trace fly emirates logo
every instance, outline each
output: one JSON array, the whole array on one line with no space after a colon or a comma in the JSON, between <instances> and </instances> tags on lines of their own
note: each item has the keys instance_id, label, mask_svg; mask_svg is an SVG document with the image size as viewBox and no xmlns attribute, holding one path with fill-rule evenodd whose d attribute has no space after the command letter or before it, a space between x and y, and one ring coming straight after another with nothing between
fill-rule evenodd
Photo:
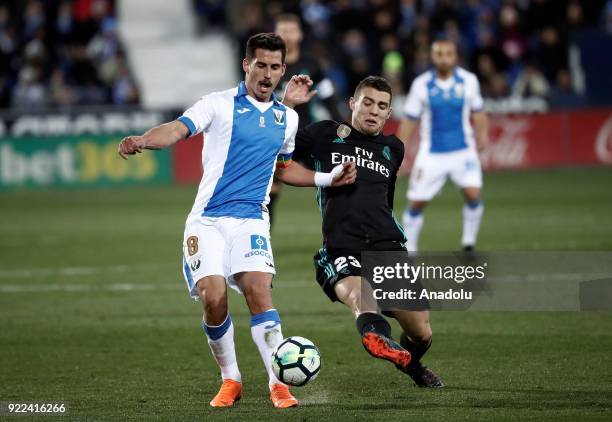
<instances>
[{"instance_id":1,"label":"fly emirates logo","mask_svg":"<svg viewBox=\"0 0 612 422\"><path fill-rule=\"evenodd\" d=\"M333 166L347 162L355 162L357 167L364 167L379 173L388 178L390 175L390 171L385 165L373 160L373 153L363 148L355 147L355 155L347 155L337 152L331 152L331 159Z\"/></svg>"}]
</instances>

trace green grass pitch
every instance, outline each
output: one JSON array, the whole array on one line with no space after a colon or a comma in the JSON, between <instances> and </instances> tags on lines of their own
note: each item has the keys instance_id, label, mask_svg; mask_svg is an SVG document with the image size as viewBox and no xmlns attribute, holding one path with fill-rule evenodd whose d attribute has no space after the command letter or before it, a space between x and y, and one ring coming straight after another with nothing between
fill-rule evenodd
<instances>
[{"instance_id":1,"label":"green grass pitch","mask_svg":"<svg viewBox=\"0 0 612 422\"><path fill-rule=\"evenodd\" d=\"M180 269L183 222L195 196L196 186L81 191L77 190L1 192L0 196L0 401L69 401L71 419L88 420L270 420L482 420L612 420L612 313L439 312L432 315L434 343L424 362L441 374L448 387L440 391L419 390L389 364L371 358L361 347L350 313L342 305L330 303L314 282L311 257L320 244L320 220L312 189L286 189L280 202L272 239L278 270L273 296L282 318L284 335L302 335L314 341L321 349L323 369L316 382L294 392L301 401L299 409L273 410L267 396L267 384L260 357L250 337L248 312L242 298L232 293L230 306L236 329L237 351L245 388L243 400L232 409L211 410L207 404L219 386L219 374L199 327L200 305L187 297ZM612 250L612 168L594 168L486 174L485 211L479 247L488 250ZM421 245L423 250L457 250L461 231L461 200L456 190L449 185L427 210ZM401 181L396 192L396 214L404 208L405 181Z\"/></svg>"}]
</instances>

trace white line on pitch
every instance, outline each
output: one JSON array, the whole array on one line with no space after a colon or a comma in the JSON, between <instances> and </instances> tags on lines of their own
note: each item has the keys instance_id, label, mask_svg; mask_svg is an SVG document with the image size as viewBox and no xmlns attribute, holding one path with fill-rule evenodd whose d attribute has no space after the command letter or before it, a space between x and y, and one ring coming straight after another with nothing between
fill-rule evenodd
<instances>
[{"instance_id":1,"label":"white line on pitch","mask_svg":"<svg viewBox=\"0 0 612 422\"><path fill-rule=\"evenodd\" d=\"M177 264L140 264L138 265L122 265L91 267L71 267L49 268L18 269L6 270L0 270L0 279L5 278L21 278L34 277L55 276L59 275L64 276L76 276L89 275L103 273L124 273L135 270L142 271L148 269L153 269L157 270L161 267L168 267L173 266L180 268Z\"/></svg>"},{"instance_id":2,"label":"white line on pitch","mask_svg":"<svg viewBox=\"0 0 612 422\"><path fill-rule=\"evenodd\" d=\"M52 292L56 291L63 292L83 292L106 291L144 291L167 290L176 290L185 289L184 284L178 281L175 283L170 282L166 284L136 283L119 283L105 284L106 283L77 284L0 284L0 293L29 293ZM288 281L283 283L275 283L275 288L301 288L314 286L314 282L298 281Z\"/></svg>"}]
</instances>

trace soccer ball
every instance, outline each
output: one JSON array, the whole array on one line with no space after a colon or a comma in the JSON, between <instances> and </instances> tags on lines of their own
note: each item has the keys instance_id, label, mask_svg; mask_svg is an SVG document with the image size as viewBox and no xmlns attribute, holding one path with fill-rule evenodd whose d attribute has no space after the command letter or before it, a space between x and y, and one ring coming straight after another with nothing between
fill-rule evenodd
<instances>
[{"instance_id":1,"label":"soccer ball","mask_svg":"<svg viewBox=\"0 0 612 422\"><path fill-rule=\"evenodd\" d=\"M272 365L274 373L279 380L286 384L294 386L303 386L316 378L321 368L320 354L318 348L309 340L305 338L297 336L293 336L283 340L278 347L272 357Z\"/></svg>"}]
</instances>

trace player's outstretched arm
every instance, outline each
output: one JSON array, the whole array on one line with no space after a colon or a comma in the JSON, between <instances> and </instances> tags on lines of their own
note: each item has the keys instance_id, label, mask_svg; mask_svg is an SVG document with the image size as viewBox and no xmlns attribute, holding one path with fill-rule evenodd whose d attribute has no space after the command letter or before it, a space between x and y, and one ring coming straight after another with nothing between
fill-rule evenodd
<instances>
[{"instance_id":1,"label":"player's outstretched arm","mask_svg":"<svg viewBox=\"0 0 612 422\"><path fill-rule=\"evenodd\" d=\"M308 186L328 187L331 186L337 187L354 183L356 179L356 170L355 163L351 162L344 163L337 166L329 173L317 172L310 170L295 162L291 162L287 167L277 169L277 176L279 180L286 184L303 187Z\"/></svg>"},{"instance_id":2,"label":"player's outstretched arm","mask_svg":"<svg viewBox=\"0 0 612 422\"><path fill-rule=\"evenodd\" d=\"M126 160L128 155L133 155L137 153L141 153L143 149L150 149L154 150L161 149L168 147L180 140L186 138L189 134L189 130L184 124L179 121L174 121L154 127L141 136L130 136L123 138L118 147L118 154Z\"/></svg>"}]
</instances>

